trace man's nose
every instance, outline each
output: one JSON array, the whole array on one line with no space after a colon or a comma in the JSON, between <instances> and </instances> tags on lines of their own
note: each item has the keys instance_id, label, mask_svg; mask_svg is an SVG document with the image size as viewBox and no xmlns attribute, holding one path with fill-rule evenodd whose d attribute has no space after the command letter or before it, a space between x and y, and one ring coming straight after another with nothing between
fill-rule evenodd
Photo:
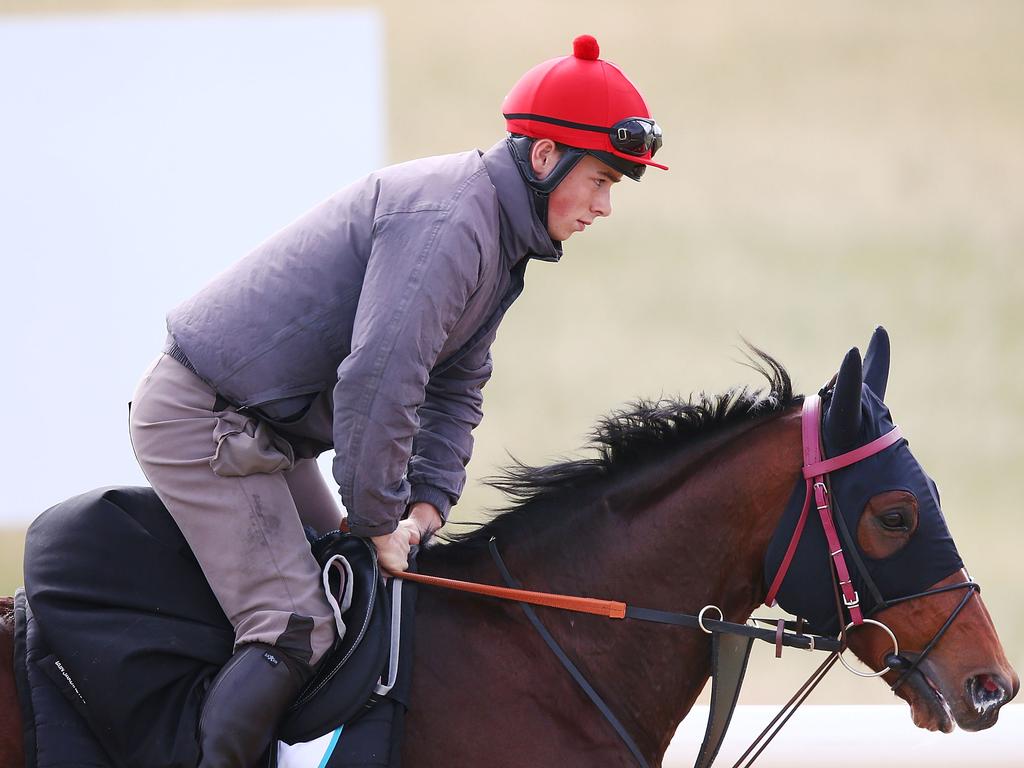
<instances>
[{"instance_id":1,"label":"man's nose","mask_svg":"<svg viewBox=\"0 0 1024 768\"><path fill-rule=\"evenodd\" d=\"M591 209L594 214L598 216L606 217L611 215L612 209L610 191L608 191L598 196L594 202Z\"/></svg>"}]
</instances>

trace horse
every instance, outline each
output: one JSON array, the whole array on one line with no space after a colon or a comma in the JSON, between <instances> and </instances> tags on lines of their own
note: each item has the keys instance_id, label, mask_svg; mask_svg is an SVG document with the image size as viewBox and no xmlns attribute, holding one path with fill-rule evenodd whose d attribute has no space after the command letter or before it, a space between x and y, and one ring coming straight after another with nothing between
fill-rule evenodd
<instances>
[{"instance_id":1,"label":"horse","mask_svg":"<svg viewBox=\"0 0 1024 768\"><path fill-rule=\"evenodd\" d=\"M0 711L4 714L0 726L0 766L23 766L25 762L21 737L21 715L12 669L5 664L0 664ZM14 659L14 604L12 598L4 597L0 599L0 659Z\"/></svg>"},{"instance_id":2,"label":"horse","mask_svg":"<svg viewBox=\"0 0 1024 768\"><path fill-rule=\"evenodd\" d=\"M517 463L492 482L510 496L509 506L476 530L435 542L419 554L420 573L471 582L496 583L498 576L489 548L496 545L509 570L529 590L613 598L629 604L694 614L704 606L716 606L725 620L742 624L765 599L780 572L771 553L789 544L804 493L802 438L804 397L794 394L788 371L770 356L754 349L752 362L768 381L767 391L741 388L685 400L642 401L602 419L592 437L596 455L538 467ZM897 648L875 624L847 621L846 613L814 620L845 637L852 652L908 702L914 724L931 731L980 730L996 724L999 709L1017 694L1020 680L1007 661L991 619L948 538L933 483L900 440L871 458L858 476L851 467L833 472L832 492L850 531L844 544L868 569L851 580L870 620L891 629ZM402 759L409 768L473 765L635 766L638 761L563 668L515 604L422 586L418 596L415 665ZM700 631L540 608L538 612L550 632L616 714L649 766L659 765L676 729L711 675L710 636ZM883 329L877 329L863 362L856 347L848 352L832 385L824 393L823 443L830 456L869 442L890 417L883 401L889 366L889 341ZM822 568L793 568L777 595L784 609L814 594L833 607L836 595L824 548L807 559ZM7 713L0 728L0 768L18 766L17 702L6 663L0 678L0 711ZM911 573L928 581L908 588L914 595L893 594ZM878 589L887 597L872 607L869 593ZM818 583L804 583L806 575L824 574ZM813 512L805 530L815 531ZM0 645L9 654L6 635Z\"/></svg>"}]
</instances>

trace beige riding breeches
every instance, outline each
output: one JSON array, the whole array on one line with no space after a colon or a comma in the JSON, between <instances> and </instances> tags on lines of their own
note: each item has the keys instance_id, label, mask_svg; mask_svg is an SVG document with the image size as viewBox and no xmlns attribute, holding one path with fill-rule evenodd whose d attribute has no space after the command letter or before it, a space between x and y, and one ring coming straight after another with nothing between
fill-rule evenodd
<instances>
[{"instance_id":1,"label":"beige riding breeches","mask_svg":"<svg viewBox=\"0 0 1024 768\"><path fill-rule=\"evenodd\" d=\"M134 395L129 418L131 440L140 465L192 549L218 601L235 630L236 647L256 641L274 645L297 660L315 666L331 646L337 633L334 614L322 591L319 568L310 551L303 523L323 532L339 527L340 509L313 459L296 459L291 445L265 422L225 404L205 382L176 360L163 353L146 371Z\"/></svg>"}]
</instances>

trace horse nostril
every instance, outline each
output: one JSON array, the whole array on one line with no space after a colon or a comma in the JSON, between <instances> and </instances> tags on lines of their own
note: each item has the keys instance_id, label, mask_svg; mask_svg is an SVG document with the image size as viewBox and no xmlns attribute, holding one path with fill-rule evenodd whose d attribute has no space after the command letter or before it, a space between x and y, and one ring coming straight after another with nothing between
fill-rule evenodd
<instances>
[{"instance_id":1,"label":"horse nostril","mask_svg":"<svg viewBox=\"0 0 1024 768\"><path fill-rule=\"evenodd\" d=\"M967 685L969 694L979 715L985 715L989 712L997 709L1009 699L1006 688L998 678L992 675L982 673L970 679Z\"/></svg>"}]
</instances>

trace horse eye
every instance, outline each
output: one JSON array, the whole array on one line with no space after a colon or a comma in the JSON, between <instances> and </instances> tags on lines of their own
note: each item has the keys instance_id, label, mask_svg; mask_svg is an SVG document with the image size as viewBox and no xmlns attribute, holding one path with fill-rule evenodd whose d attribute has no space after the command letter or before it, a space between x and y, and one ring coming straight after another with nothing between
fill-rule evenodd
<instances>
[{"instance_id":1,"label":"horse eye","mask_svg":"<svg viewBox=\"0 0 1024 768\"><path fill-rule=\"evenodd\" d=\"M884 528L888 530L907 530L908 528L902 511L890 511L880 516L880 520Z\"/></svg>"}]
</instances>

